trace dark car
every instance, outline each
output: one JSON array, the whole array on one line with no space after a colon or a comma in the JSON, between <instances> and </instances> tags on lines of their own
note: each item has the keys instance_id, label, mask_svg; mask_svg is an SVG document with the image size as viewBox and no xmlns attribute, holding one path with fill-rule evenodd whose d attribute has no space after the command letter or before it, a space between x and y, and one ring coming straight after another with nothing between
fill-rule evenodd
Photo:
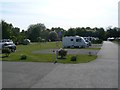
<instances>
[{"instance_id":1,"label":"dark car","mask_svg":"<svg viewBox=\"0 0 120 90\"><path fill-rule=\"evenodd\" d=\"M4 43L2 47L4 48L8 48L12 51L10 52L15 52L16 48L16 45L13 43Z\"/></svg>"}]
</instances>

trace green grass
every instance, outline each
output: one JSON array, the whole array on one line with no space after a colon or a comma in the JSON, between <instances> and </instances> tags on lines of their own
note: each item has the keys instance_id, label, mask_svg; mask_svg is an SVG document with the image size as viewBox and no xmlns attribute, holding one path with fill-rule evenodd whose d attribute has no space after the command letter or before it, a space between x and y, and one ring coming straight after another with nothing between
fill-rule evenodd
<instances>
[{"instance_id":1,"label":"green grass","mask_svg":"<svg viewBox=\"0 0 120 90\"><path fill-rule=\"evenodd\" d=\"M56 60L55 56L56 58L55 54L33 54L32 52L37 50L50 49L58 48L62 47L62 44L60 43L56 44L55 42L49 42L45 43L33 43L29 45L19 45L18 44L17 49L15 53L11 53L9 57L2 58L3 61L18 61L22 62L20 61L25 62L54 62ZM73 55L68 55L67 54L66 59L58 59L58 63L86 63L96 59L98 57L95 55L90 56L88 55L77 55L77 61L70 61L70 60ZM27 57L27 59L25 60L20 60L21 55L26 55Z\"/></svg>"},{"instance_id":2,"label":"green grass","mask_svg":"<svg viewBox=\"0 0 120 90\"><path fill-rule=\"evenodd\" d=\"M88 55L77 55L77 60L75 61L71 61L71 57L74 55L67 55L67 58L66 56L67 59L59 59L57 60L59 64L60 63L69 63L73 64L74 62L74 64L79 63L87 63L96 59L98 57L95 55L90 56Z\"/></svg>"},{"instance_id":3,"label":"green grass","mask_svg":"<svg viewBox=\"0 0 120 90\"><path fill-rule=\"evenodd\" d=\"M55 55L51 54L36 54L31 56L31 55L24 54L28 57L27 58L26 60L20 60L20 55L16 55L12 54L8 57L3 58L3 61L16 61L31 62L54 62L56 59ZM95 55L90 56L88 55L77 55L77 61L72 61L70 60L73 55L67 55L66 59L57 59L58 63L86 63L94 60L98 57Z\"/></svg>"}]
</instances>

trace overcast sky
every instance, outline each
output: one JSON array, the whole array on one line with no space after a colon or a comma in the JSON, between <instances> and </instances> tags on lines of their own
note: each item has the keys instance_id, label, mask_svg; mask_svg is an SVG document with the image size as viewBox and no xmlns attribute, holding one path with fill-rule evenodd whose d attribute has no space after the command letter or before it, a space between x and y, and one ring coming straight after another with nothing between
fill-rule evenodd
<instances>
[{"instance_id":1,"label":"overcast sky","mask_svg":"<svg viewBox=\"0 0 120 90\"><path fill-rule=\"evenodd\" d=\"M16 27L19 27L22 31L22 29L26 30L30 24L43 23L47 28L56 27L61 27L67 30L68 28L73 27L92 27L90 28L97 27L103 27L105 28L109 26L117 27L118 25L118 1L120 0L0 0L0 12L1 12L0 16L3 18L0 18L6 21L6 22L11 23Z\"/></svg>"}]
</instances>

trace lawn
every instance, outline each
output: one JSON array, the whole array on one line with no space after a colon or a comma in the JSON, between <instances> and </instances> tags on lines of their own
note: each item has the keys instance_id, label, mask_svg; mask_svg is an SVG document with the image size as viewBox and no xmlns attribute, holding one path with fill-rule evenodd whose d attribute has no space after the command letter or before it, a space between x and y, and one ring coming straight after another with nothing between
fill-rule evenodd
<instances>
[{"instance_id":1,"label":"lawn","mask_svg":"<svg viewBox=\"0 0 120 90\"><path fill-rule=\"evenodd\" d=\"M32 43L28 45L18 45L17 48L16 52L12 53L11 53L9 57L5 57L1 59L4 61L15 61L30 62L54 62L56 59L56 55L54 54L34 54L31 52L38 50L49 49L53 49L62 47L62 45L59 41L58 43L54 42L48 42L44 43ZM70 61L70 60L73 55L68 55L67 54L66 59L59 59L57 60L59 64L60 63L84 63L89 62L96 59L98 57L95 55L90 56L88 55L84 55L78 54L77 57L77 61ZM28 58L24 60L20 60L20 59L22 55L26 55L27 57Z\"/></svg>"}]
</instances>

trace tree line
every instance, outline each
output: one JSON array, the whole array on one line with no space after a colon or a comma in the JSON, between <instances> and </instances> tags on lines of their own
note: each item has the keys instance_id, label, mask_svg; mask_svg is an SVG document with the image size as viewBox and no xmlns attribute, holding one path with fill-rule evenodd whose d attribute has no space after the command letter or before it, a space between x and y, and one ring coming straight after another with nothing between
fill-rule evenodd
<instances>
[{"instance_id":1,"label":"tree line","mask_svg":"<svg viewBox=\"0 0 120 90\"><path fill-rule=\"evenodd\" d=\"M96 37L100 39L101 40L107 40L107 38L112 37L116 38L119 37L120 37L120 28L114 27L115 28L110 28L110 27L105 30L101 26L101 28L94 27L96 28L84 27L69 28L68 30L66 30L60 27L53 27L50 29L46 28L46 26L44 24L40 23L29 25L28 29L26 30L21 30L21 32L19 27L14 27L10 22L10 24L6 22L3 20L2 19L0 24L2 27L2 39L11 39L15 42L22 42L24 38L25 39L29 39L33 42L37 42L43 40L47 41L51 41L62 40L62 37L67 36L76 36L76 35L84 37Z\"/></svg>"}]
</instances>

